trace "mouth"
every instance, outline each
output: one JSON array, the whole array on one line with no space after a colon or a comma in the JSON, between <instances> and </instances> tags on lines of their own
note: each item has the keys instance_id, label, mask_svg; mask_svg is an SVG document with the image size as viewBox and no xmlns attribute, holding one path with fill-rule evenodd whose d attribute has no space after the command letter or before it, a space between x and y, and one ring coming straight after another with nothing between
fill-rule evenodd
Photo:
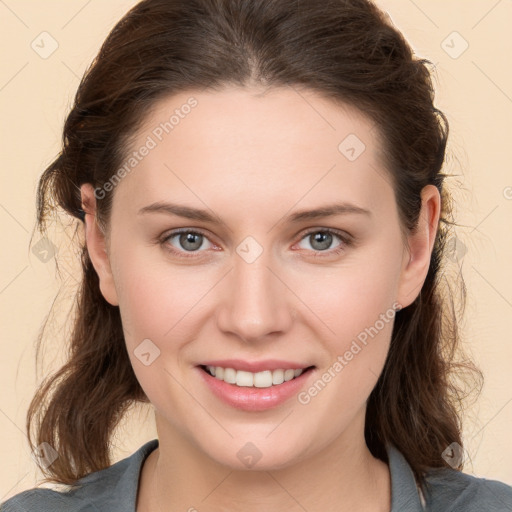
<instances>
[{"instance_id":1,"label":"mouth","mask_svg":"<svg viewBox=\"0 0 512 512\"><path fill-rule=\"evenodd\" d=\"M232 367L228 367L209 365L198 365L202 370L210 376L218 380L236 387L245 388L268 388L281 386L282 384L296 379L314 369L314 365L306 367L292 368L281 368L271 369L254 372L242 370L238 370Z\"/></svg>"},{"instance_id":2,"label":"mouth","mask_svg":"<svg viewBox=\"0 0 512 512\"><path fill-rule=\"evenodd\" d=\"M316 366L306 366L297 362L271 360L252 362L231 359L219 361L209 361L196 367L200 379L211 393L225 404L239 410L252 413L268 411L290 403L290 400L311 383L315 377L316 371Z\"/></svg>"}]
</instances>

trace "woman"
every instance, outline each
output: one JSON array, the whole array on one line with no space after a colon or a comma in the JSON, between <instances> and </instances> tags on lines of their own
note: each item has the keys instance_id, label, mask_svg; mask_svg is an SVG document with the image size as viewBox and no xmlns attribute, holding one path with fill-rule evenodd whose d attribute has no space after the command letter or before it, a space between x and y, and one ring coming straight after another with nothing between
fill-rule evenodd
<instances>
[{"instance_id":1,"label":"woman","mask_svg":"<svg viewBox=\"0 0 512 512\"><path fill-rule=\"evenodd\" d=\"M30 406L26 427L37 431L29 440L46 467L47 480L68 485L66 492L38 489L26 491L7 501L0 510L216 511L331 511L512 510L512 487L462 474L462 445L457 390L450 379L459 338L450 295L440 287L451 201L441 173L448 133L447 119L434 105L428 61L416 59L407 43L382 12L366 0L337 1L145 0L136 5L114 28L82 82L64 128L62 153L44 172L38 190L38 223L44 231L53 203L83 223L83 273L67 365L41 385ZM130 405L138 401L154 405L158 436L129 457L111 466L108 447L115 427Z\"/></svg>"}]
</instances>

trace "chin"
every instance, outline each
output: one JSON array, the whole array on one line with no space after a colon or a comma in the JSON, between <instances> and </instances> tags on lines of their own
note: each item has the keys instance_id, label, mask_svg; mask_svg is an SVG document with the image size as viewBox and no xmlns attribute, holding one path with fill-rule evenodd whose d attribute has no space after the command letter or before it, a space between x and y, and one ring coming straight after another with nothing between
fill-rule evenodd
<instances>
[{"instance_id":1,"label":"chin","mask_svg":"<svg viewBox=\"0 0 512 512\"><path fill-rule=\"evenodd\" d=\"M216 451L212 451L211 444L205 454L217 463L227 467L232 470L241 471L272 471L286 468L294 465L302 459L300 456L304 448L303 441L297 440L297 443L291 444L284 446L281 441L265 439L266 435L258 440L257 436L252 436L253 441L248 440L248 436L243 440L238 440L230 439L230 441L221 445Z\"/></svg>"}]
</instances>

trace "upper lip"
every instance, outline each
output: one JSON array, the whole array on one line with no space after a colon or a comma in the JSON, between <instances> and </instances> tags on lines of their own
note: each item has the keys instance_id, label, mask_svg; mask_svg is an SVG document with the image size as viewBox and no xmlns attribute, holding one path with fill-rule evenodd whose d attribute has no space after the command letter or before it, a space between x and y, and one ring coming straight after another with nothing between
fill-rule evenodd
<instances>
[{"instance_id":1,"label":"upper lip","mask_svg":"<svg viewBox=\"0 0 512 512\"><path fill-rule=\"evenodd\" d=\"M212 360L201 363L201 365L206 366L229 368L255 373L267 370L273 371L279 369L305 369L314 365L310 365L298 362L270 359L259 361L247 361L239 359L228 359L224 360Z\"/></svg>"}]
</instances>

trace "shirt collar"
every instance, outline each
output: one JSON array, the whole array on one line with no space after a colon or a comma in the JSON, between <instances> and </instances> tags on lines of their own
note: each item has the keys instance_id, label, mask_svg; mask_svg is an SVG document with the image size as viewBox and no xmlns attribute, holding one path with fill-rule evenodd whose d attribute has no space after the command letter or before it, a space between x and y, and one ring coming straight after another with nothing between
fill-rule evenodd
<instances>
[{"instance_id":1,"label":"shirt collar","mask_svg":"<svg viewBox=\"0 0 512 512\"><path fill-rule=\"evenodd\" d=\"M397 448L389 443L386 448L387 450L391 481L391 512L399 512L403 511L412 512L424 512L414 474L411 468L402 454Z\"/></svg>"}]
</instances>

